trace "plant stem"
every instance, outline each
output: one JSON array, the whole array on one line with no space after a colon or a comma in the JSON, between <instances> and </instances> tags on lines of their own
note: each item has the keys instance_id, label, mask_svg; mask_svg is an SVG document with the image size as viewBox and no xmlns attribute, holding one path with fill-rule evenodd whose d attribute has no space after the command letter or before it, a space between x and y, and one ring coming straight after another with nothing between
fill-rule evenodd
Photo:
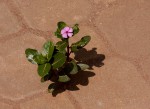
<instances>
[{"instance_id":1,"label":"plant stem","mask_svg":"<svg viewBox=\"0 0 150 109\"><path fill-rule=\"evenodd\" d=\"M69 47L70 49L69 44L69 37L67 40L68 45L67 48L67 61L69 61L69 54L70 56Z\"/></svg>"}]
</instances>

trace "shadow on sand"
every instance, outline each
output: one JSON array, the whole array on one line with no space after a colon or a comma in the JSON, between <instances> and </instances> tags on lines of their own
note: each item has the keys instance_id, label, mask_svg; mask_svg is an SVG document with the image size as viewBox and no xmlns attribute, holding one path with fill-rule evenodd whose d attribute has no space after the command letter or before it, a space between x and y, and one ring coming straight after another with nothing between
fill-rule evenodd
<instances>
[{"instance_id":1,"label":"shadow on sand","mask_svg":"<svg viewBox=\"0 0 150 109\"><path fill-rule=\"evenodd\" d=\"M71 77L71 81L68 81L70 82L65 84L65 88L60 86L62 86L61 82L60 84L59 82L58 88L54 91L53 91L52 95L55 97L56 95L65 91L66 90L75 91L80 89L76 86L78 85L87 86L89 82L89 79L87 78L92 77L96 74L94 72L90 71L82 71L78 72L76 75L72 75ZM87 51L87 50L83 48L84 49L80 49L80 51L76 52L75 55L75 60L76 60L83 63L87 64L91 67L89 68L90 70L93 69L93 66L100 67L104 65L103 60L105 59L105 55L103 54L97 54L96 49L97 48L93 48L92 50Z\"/></svg>"}]
</instances>

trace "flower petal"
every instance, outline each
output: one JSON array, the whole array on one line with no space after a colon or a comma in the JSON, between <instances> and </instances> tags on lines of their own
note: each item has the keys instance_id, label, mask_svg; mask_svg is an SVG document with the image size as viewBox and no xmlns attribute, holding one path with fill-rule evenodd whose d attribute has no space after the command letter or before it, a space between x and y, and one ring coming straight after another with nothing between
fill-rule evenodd
<instances>
[{"instance_id":1,"label":"flower petal","mask_svg":"<svg viewBox=\"0 0 150 109\"><path fill-rule=\"evenodd\" d=\"M71 37L73 36L73 33L68 33L68 36Z\"/></svg>"},{"instance_id":2,"label":"flower petal","mask_svg":"<svg viewBox=\"0 0 150 109\"><path fill-rule=\"evenodd\" d=\"M69 31L70 28L69 27L65 27L64 29L65 31Z\"/></svg>"},{"instance_id":3,"label":"flower petal","mask_svg":"<svg viewBox=\"0 0 150 109\"><path fill-rule=\"evenodd\" d=\"M68 32L73 32L73 29L71 27Z\"/></svg>"},{"instance_id":4,"label":"flower petal","mask_svg":"<svg viewBox=\"0 0 150 109\"><path fill-rule=\"evenodd\" d=\"M61 34L63 34L67 31L64 29L63 29L61 30Z\"/></svg>"},{"instance_id":5,"label":"flower petal","mask_svg":"<svg viewBox=\"0 0 150 109\"><path fill-rule=\"evenodd\" d=\"M64 38L68 38L67 35L67 33L63 33L65 34L62 34L63 39Z\"/></svg>"}]
</instances>

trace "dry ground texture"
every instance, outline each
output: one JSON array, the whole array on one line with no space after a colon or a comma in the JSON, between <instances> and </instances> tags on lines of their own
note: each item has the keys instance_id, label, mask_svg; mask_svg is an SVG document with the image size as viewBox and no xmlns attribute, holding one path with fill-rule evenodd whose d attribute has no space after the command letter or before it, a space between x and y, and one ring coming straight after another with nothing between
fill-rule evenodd
<instances>
[{"instance_id":1,"label":"dry ground texture","mask_svg":"<svg viewBox=\"0 0 150 109\"><path fill-rule=\"evenodd\" d=\"M0 109L150 109L150 0L0 0ZM84 61L89 61L92 67L91 73L83 74L83 76L87 76L86 80L81 77L83 83L77 84L80 90L76 91L66 91L57 95L56 97L52 97L52 95L47 92L47 87L50 82L40 83L40 79L37 73L37 66L33 65L27 61L24 52L26 48L33 48L40 49L46 40L57 41L53 34L56 28L57 21L64 21L71 25L79 22L81 31L80 32L73 41L80 39L81 36L88 34L92 36L92 41L86 46L87 52L85 48L80 56ZM105 55L105 60L103 60L104 65L100 65L102 55Z\"/></svg>"}]
</instances>

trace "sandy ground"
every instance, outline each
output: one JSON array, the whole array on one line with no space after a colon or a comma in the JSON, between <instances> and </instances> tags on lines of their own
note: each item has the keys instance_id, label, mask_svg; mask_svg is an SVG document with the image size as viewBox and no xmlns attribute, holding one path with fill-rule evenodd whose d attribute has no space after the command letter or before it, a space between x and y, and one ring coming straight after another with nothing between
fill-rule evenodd
<instances>
[{"instance_id":1,"label":"sandy ground","mask_svg":"<svg viewBox=\"0 0 150 109\"><path fill-rule=\"evenodd\" d=\"M0 109L150 109L150 0L0 0L0 75ZM64 21L70 25L77 23L80 25L80 33L71 40L73 43L85 35L91 35L92 39L90 43L76 57L88 62L93 69L85 72L79 76L80 81L77 86L81 89L76 91L66 91L54 97L47 92L47 88L50 83L49 81L45 83L41 83L38 75L37 74L37 66L33 65L27 61L24 52L26 48L35 48L40 50L45 41L48 40L56 41L54 34L56 27L57 21Z\"/></svg>"}]
</instances>

